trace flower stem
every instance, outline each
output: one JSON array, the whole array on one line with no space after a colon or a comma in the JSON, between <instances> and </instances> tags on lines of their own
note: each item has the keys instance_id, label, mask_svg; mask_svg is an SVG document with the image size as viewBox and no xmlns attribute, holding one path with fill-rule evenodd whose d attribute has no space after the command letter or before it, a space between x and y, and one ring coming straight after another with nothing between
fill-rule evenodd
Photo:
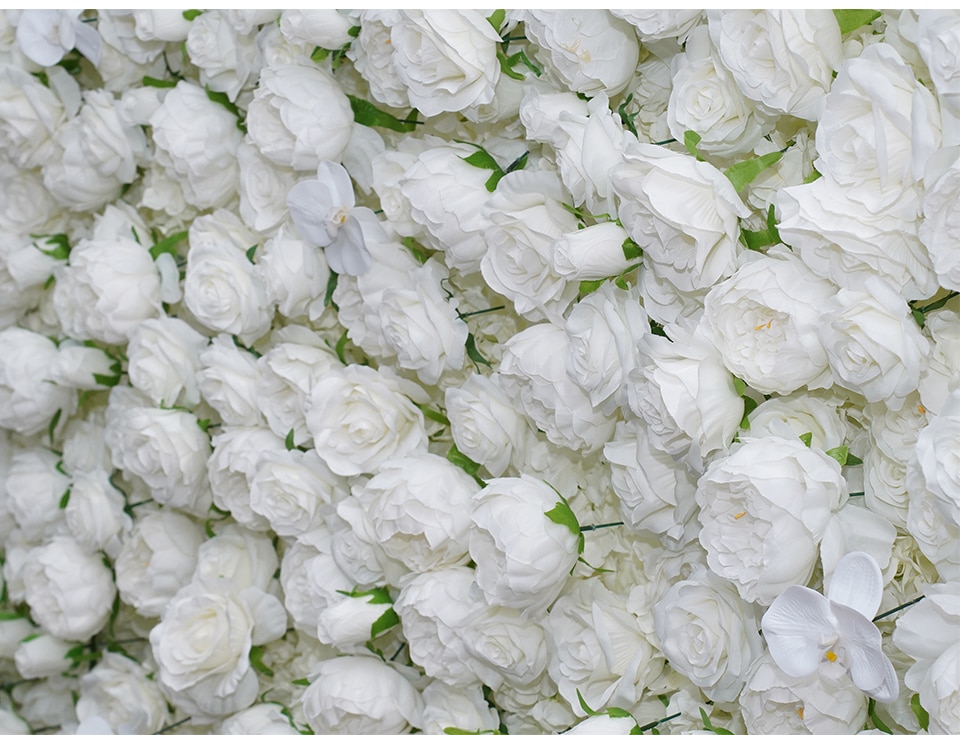
<instances>
[{"instance_id":1,"label":"flower stem","mask_svg":"<svg viewBox=\"0 0 960 735\"><path fill-rule=\"evenodd\" d=\"M459 314L459 318L463 320L469 317L497 311L504 309L505 308L503 305L490 308Z\"/></svg>"},{"instance_id":2,"label":"flower stem","mask_svg":"<svg viewBox=\"0 0 960 735\"><path fill-rule=\"evenodd\" d=\"M179 726L188 722L192 718L188 717L183 719L165 727L160 730L156 731L153 735L160 735Z\"/></svg>"},{"instance_id":3,"label":"flower stem","mask_svg":"<svg viewBox=\"0 0 960 735\"><path fill-rule=\"evenodd\" d=\"M677 718L681 716L683 712L679 712L659 720L643 725L639 727L640 732L644 732L652 729L661 724L668 722Z\"/></svg>"},{"instance_id":4,"label":"flower stem","mask_svg":"<svg viewBox=\"0 0 960 735\"><path fill-rule=\"evenodd\" d=\"M582 532L592 531L604 528L621 526L626 525L621 521L619 522L614 522L599 524L593 524L582 526L578 529Z\"/></svg>"},{"instance_id":5,"label":"flower stem","mask_svg":"<svg viewBox=\"0 0 960 735\"><path fill-rule=\"evenodd\" d=\"M914 599L890 610L880 614L873 618L873 623L896 613L919 602L926 597L922 595Z\"/></svg>"}]
</instances>

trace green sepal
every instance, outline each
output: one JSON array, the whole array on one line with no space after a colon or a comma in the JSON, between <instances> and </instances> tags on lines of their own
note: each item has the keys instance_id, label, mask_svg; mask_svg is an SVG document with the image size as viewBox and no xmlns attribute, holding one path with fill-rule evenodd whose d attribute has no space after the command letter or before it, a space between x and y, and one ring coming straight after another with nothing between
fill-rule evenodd
<instances>
[{"instance_id":1,"label":"green sepal","mask_svg":"<svg viewBox=\"0 0 960 735\"><path fill-rule=\"evenodd\" d=\"M724 174L731 182L738 194L763 171L778 162L783 157L784 151L775 151L764 155L739 162L726 170Z\"/></svg>"},{"instance_id":2,"label":"green sepal","mask_svg":"<svg viewBox=\"0 0 960 735\"><path fill-rule=\"evenodd\" d=\"M630 712L622 708L618 707L609 707L605 709L604 714L612 718L632 718L633 716Z\"/></svg>"},{"instance_id":3,"label":"green sepal","mask_svg":"<svg viewBox=\"0 0 960 735\"><path fill-rule=\"evenodd\" d=\"M171 235L158 242L149 249L150 256L155 260L163 253L168 253L175 257L177 253L177 245L184 240L188 238L189 234L188 231L181 231Z\"/></svg>"},{"instance_id":4,"label":"green sepal","mask_svg":"<svg viewBox=\"0 0 960 735\"><path fill-rule=\"evenodd\" d=\"M71 247L66 234L62 233L58 233L53 235L31 235L35 240L42 239L45 245L52 245L52 249L41 248L36 241L32 244L44 254L57 260L68 260Z\"/></svg>"},{"instance_id":5,"label":"green sepal","mask_svg":"<svg viewBox=\"0 0 960 735\"><path fill-rule=\"evenodd\" d=\"M804 443L805 446L810 447L812 442L812 436L813 438L812 432L807 432L799 436L800 441Z\"/></svg>"},{"instance_id":6,"label":"green sepal","mask_svg":"<svg viewBox=\"0 0 960 735\"><path fill-rule=\"evenodd\" d=\"M487 17L487 20L498 34L505 20L506 14L505 9L497 9L492 12L490 16Z\"/></svg>"},{"instance_id":7,"label":"green sepal","mask_svg":"<svg viewBox=\"0 0 960 735\"><path fill-rule=\"evenodd\" d=\"M345 331L340 337L334 347L334 350L338 358L342 364L346 365L347 363L345 356L345 348L349 341L348 332Z\"/></svg>"},{"instance_id":8,"label":"green sepal","mask_svg":"<svg viewBox=\"0 0 960 735\"><path fill-rule=\"evenodd\" d=\"M688 152L699 161L703 160L697 149L697 146L702 138L699 134L691 130L687 130L684 134L684 145Z\"/></svg>"},{"instance_id":9,"label":"green sepal","mask_svg":"<svg viewBox=\"0 0 960 735\"><path fill-rule=\"evenodd\" d=\"M882 15L881 11L866 9L834 9L833 12L837 20L841 35L844 35L865 25L871 23Z\"/></svg>"},{"instance_id":10,"label":"green sepal","mask_svg":"<svg viewBox=\"0 0 960 735\"><path fill-rule=\"evenodd\" d=\"M216 535L212 525L214 519L207 519L204 524L204 531L208 539L209 538L214 538Z\"/></svg>"},{"instance_id":11,"label":"green sepal","mask_svg":"<svg viewBox=\"0 0 960 735\"><path fill-rule=\"evenodd\" d=\"M382 614L371 626L371 639L375 638L390 629L400 624L400 620L395 610L391 607Z\"/></svg>"},{"instance_id":12,"label":"green sepal","mask_svg":"<svg viewBox=\"0 0 960 735\"><path fill-rule=\"evenodd\" d=\"M628 237L622 244L622 250L627 261L633 260L642 256L643 252L639 245L630 238Z\"/></svg>"},{"instance_id":13,"label":"green sepal","mask_svg":"<svg viewBox=\"0 0 960 735\"><path fill-rule=\"evenodd\" d=\"M107 387L112 387L118 385L121 379L122 373L118 371L113 374L114 375L93 374L95 384Z\"/></svg>"},{"instance_id":14,"label":"green sepal","mask_svg":"<svg viewBox=\"0 0 960 735\"><path fill-rule=\"evenodd\" d=\"M252 646L250 650L249 657L250 663L253 669L265 676L270 677L274 677L274 671L264 664L262 660L264 653L264 646Z\"/></svg>"},{"instance_id":15,"label":"green sepal","mask_svg":"<svg viewBox=\"0 0 960 735\"><path fill-rule=\"evenodd\" d=\"M23 638L20 642L21 644L29 642L38 638L44 634L41 632L35 632L30 634Z\"/></svg>"},{"instance_id":16,"label":"green sepal","mask_svg":"<svg viewBox=\"0 0 960 735\"><path fill-rule=\"evenodd\" d=\"M805 184L810 184L823 176L818 170L814 168L810 174L806 177L804 179L802 183Z\"/></svg>"},{"instance_id":17,"label":"green sepal","mask_svg":"<svg viewBox=\"0 0 960 735\"><path fill-rule=\"evenodd\" d=\"M730 730L720 727L713 727L709 718L702 706L699 710L705 729L715 733L718 735L734 735Z\"/></svg>"},{"instance_id":18,"label":"green sepal","mask_svg":"<svg viewBox=\"0 0 960 735\"><path fill-rule=\"evenodd\" d=\"M825 451L826 454L834 459L842 466L846 465L849 455L849 448L845 445L841 445Z\"/></svg>"},{"instance_id":19,"label":"green sepal","mask_svg":"<svg viewBox=\"0 0 960 735\"><path fill-rule=\"evenodd\" d=\"M8 621L22 619L26 619L26 615L20 613L9 611L0 611L0 621Z\"/></svg>"},{"instance_id":20,"label":"green sepal","mask_svg":"<svg viewBox=\"0 0 960 735\"><path fill-rule=\"evenodd\" d=\"M733 377L733 384L736 392L739 397L743 397L746 391L747 383L742 379L738 377Z\"/></svg>"},{"instance_id":21,"label":"green sepal","mask_svg":"<svg viewBox=\"0 0 960 735\"><path fill-rule=\"evenodd\" d=\"M185 10L181 13L183 18L188 21L192 21L196 18L203 14L203 10L194 9L189 10Z\"/></svg>"},{"instance_id":22,"label":"green sepal","mask_svg":"<svg viewBox=\"0 0 960 735\"><path fill-rule=\"evenodd\" d=\"M347 94L356 123L369 127L381 127L400 132L411 132L415 130L418 123L414 120L409 119L400 119L378 108L369 101Z\"/></svg>"},{"instance_id":23,"label":"green sepal","mask_svg":"<svg viewBox=\"0 0 960 735\"><path fill-rule=\"evenodd\" d=\"M251 264L255 264L255 256L258 246L259 245L254 245L246 250L245 254L247 258Z\"/></svg>"},{"instance_id":24,"label":"green sepal","mask_svg":"<svg viewBox=\"0 0 960 735\"><path fill-rule=\"evenodd\" d=\"M61 510L66 508L69 502L71 494L71 489L72 488L68 487L61 497L58 506Z\"/></svg>"},{"instance_id":25,"label":"green sepal","mask_svg":"<svg viewBox=\"0 0 960 735\"><path fill-rule=\"evenodd\" d=\"M361 31L361 26L357 25L358 26L353 26L347 30L347 35L352 38L357 38Z\"/></svg>"},{"instance_id":26,"label":"green sepal","mask_svg":"<svg viewBox=\"0 0 960 735\"><path fill-rule=\"evenodd\" d=\"M295 429L290 429L285 438L285 448L289 451L293 451L296 447L294 439L295 433Z\"/></svg>"},{"instance_id":27,"label":"green sepal","mask_svg":"<svg viewBox=\"0 0 960 735\"><path fill-rule=\"evenodd\" d=\"M912 710L918 721L920 728L924 730L929 730L929 715L920 702L920 698L919 693L914 693L910 700L910 705Z\"/></svg>"},{"instance_id":28,"label":"green sepal","mask_svg":"<svg viewBox=\"0 0 960 735\"><path fill-rule=\"evenodd\" d=\"M599 279L597 280L581 281L578 288L579 294L582 297L594 292L598 290L607 279Z\"/></svg>"},{"instance_id":29,"label":"green sepal","mask_svg":"<svg viewBox=\"0 0 960 735\"><path fill-rule=\"evenodd\" d=\"M552 509L544 512L544 515L553 522L566 527L577 537L578 543L578 555L583 553L585 545L584 536L580 529L580 525L575 515L566 500L560 495L560 499Z\"/></svg>"},{"instance_id":30,"label":"green sepal","mask_svg":"<svg viewBox=\"0 0 960 735\"><path fill-rule=\"evenodd\" d=\"M491 363L484 357L477 347L475 339L472 333L468 333L465 343L466 352L469 358L476 364L481 364L491 368Z\"/></svg>"}]
</instances>

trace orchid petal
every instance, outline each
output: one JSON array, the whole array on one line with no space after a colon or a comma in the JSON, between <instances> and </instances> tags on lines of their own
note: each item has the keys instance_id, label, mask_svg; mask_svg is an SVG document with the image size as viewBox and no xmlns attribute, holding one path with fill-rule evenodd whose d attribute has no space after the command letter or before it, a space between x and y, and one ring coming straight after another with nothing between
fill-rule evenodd
<instances>
[{"instance_id":1,"label":"orchid petal","mask_svg":"<svg viewBox=\"0 0 960 735\"><path fill-rule=\"evenodd\" d=\"M304 240L317 247L328 247L333 241L328 231L327 215L332 203L329 196L330 190L326 184L315 179L301 180L291 188L287 196L287 205L297 231Z\"/></svg>"},{"instance_id":2,"label":"orchid petal","mask_svg":"<svg viewBox=\"0 0 960 735\"><path fill-rule=\"evenodd\" d=\"M325 250L329 267L337 272L355 276L360 276L369 271L372 265L372 259L365 245L362 227L357 219L352 216L347 216L333 245Z\"/></svg>"},{"instance_id":3,"label":"orchid petal","mask_svg":"<svg viewBox=\"0 0 960 735\"><path fill-rule=\"evenodd\" d=\"M872 556L864 552L857 551L846 554L836 565L827 593L827 599L857 611L869 620L876 614L881 601L883 589L883 576L878 564Z\"/></svg>"},{"instance_id":4,"label":"orchid petal","mask_svg":"<svg viewBox=\"0 0 960 735\"><path fill-rule=\"evenodd\" d=\"M887 703L895 701L899 694L899 681L895 670L892 664L888 658L884 655L884 675L882 683L876 688L864 690L866 694L875 700L882 703Z\"/></svg>"},{"instance_id":5,"label":"orchid petal","mask_svg":"<svg viewBox=\"0 0 960 735\"><path fill-rule=\"evenodd\" d=\"M318 180L325 182L329 185L336 207L354 207L355 199L352 182L348 173L342 165L328 161L322 161L318 167L317 172Z\"/></svg>"},{"instance_id":6,"label":"orchid petal","mask_svg":"<svg viewBox=\"0 0 960 735\"><path fill-rule=\"evenodd\" d=\"M833 612L836 617L845 655L844 663L855 685L862 690L871 690L882 686L886 675L888 660L882 650L882 638L879 630L872 622L857 611L837 603L832 603Z\"/></svg>"},{"instance_id":7,"label":"orchid petal","mask_svg":"<svg viewBox=\"0 0 960 735\"><path fill-rule=\"evenodd\" d=\"M837 636L830 604L822 595L806 587L792 586L782 593L772 604L762 618L761 626L772 657L780 669L790 676L804 677L814 673L822 660L824 647L832 644Z\"/></svg>"}]
</instances>

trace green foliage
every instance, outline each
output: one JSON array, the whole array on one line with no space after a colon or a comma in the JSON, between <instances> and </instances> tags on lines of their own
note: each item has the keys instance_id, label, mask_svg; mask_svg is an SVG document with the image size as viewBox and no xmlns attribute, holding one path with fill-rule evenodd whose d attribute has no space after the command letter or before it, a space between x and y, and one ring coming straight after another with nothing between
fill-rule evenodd
<instances>
[{"instance_id":1,"label":"green foliage","mask_svg":"<svg viewBox=\"0 0 960 735\"><path fill-rule=\"evenodd\" d=\"M506 11L503 9L496 9L487 18L494 30L499 34L506 17Z\"/></svg>"},{"instance_id":2,"label":"green foliage","mask_svg":"<svg viewBox=\"0 0 960 735\"><path fill-rule=\"evenodd\" d=\"M920 728L924 730L929 730L929 715L920 702L919 693L915 693L911 698L910 703L911 708L917 718Z\"/></svg>"},{"instance_id":3,"label":"green foliage","mask_svg":"<svg viewBox=\"0 0 960 735\"><path fill-rule=\"evenodd\" d=\"M248 260L251 264L255 264L255 255L259 245L254 245L246 250L245 254Z\"/></svg>"},{"instance_id":4,"label":"green foliage","mask_svg":"<svg viewBox=\"0 0 960 735\"><path fill-rule=\"evenodd\" d=\"M697 146L702 138L699 134L694 131L688 130L684 132L684 145L688 152L699 161L703 160L697 149Z\"/></svg>"},{"instance_id":5,"label":"green foliage","mask_svg":"<svg viewBox=\"0 0 960 735\"><path fill-rule=\"evenodd\" d=\"M369 101L347 94L356 123L369 127L383 127L398 132L411 132L415 130L417 125L417 111L413 110L407 118L400 119L378 108Z\"/></svg>"},{"instance_id":6,"label":"green foliage","mask_svg":"<svg viewBox=\"0 0 960 735\"><path fill-rule=\"evenodd\" d=\"M235 103L231 101L225 93L212 90L208 85L204 87L208 99L220 105L226 109L237 118L236 125L242 132L246 133L246 126L243 115Z\"/></svg>"},{"instance_id":7,"label":"green foliage","mask_svg":"<svg viewBox=\"0 0 960 735\"><path fill-rule=\"evenodd\" d=\"M270 677L274 677L274 671L267 666L262 660L264 653L264 646L252 646L249 655L250 663L253 669L264 676Z\"/></svg>"},{"instance_id":8,"label":"green foliage","mask_svg":"<svg viewBox=\"0 0 960 735\"><path fill-rule=\"evenodd\" d=\"M68 487L61 497L58 506L61 510L66 508L69 502L71 491L70 487Z\"/></svg>"},{"instance_id":9,"label":"green foliage","mask_svg":"<svg viewBox=\"0 0 960 735\"><path fill-rule=\"evenodd\" d=\"M464 454L453 444L448 451L446 457L451 463L465 471L469 475L483 488L486 484L479 476L478 472L481 466L480 463L474 461Z\"/></svg>"},{"instance_id":10,"label":"green foliage","mask_svg":"<svg viewBox=\"0 0 960 735\"><path fill-rule=\"evenodd\" d=\"M30 235L35 240L33 245L44 254L57 260L67 260L71 249L68 240L67 235L63 233L58 233L51 235ZM51 247L41 247L36 240L42 240L45 245Z\"/></svg>"},{"instance_id":11,"label":"green foliage","mask_svg":"<svg viewBox=\"0 0 960 735\"><path fill-rule=\"evenodd\" d=\"M176 87L178 82L175 80L167 80L146 76L141 80L144 87L165 88L171 88Z\"/></svg>"},{"instance_id":12,"label":"green foliage","mask_svg":"<svg viewBox=\"0 0 960 735\"><path fill-rule=\"evenodd\" d=\"M328 307L333 301L333 295L337 286L339 275L337 272L331 270L327 281L323 304Z\"/></svg>"},{"instance_id":13,"label":"green foliage","mask_svg":"<svg viewBox=\"0 0 960 735\"><path fill-rule=\"evenodd\" d=\"M638 244L628 237L621 245L625 259L629 261L641 257L643 253Z\"/></svg>"},{"instance_id":14,"label":"green foliage","mask_svg":"<svg viewBox=\"0 0 960 735\"><path fill-rule=\"evenodd\" d=\"M285 447L288 451L292 451L296 448L294 437L295 433L294 429L290 429L285 438Z\"/></svg>"},{"instance_id":15,"label":"green foliage","mask_svg":"<svg viewBox=\"0 0 960 735\"><path fill-rule=\"evenodd\" d=\"M809 448L812 442L812 432L807 432L799 436L799 439Z\"/></svg>"},{"instance_id":16,"label":"green foliage","mask_svg":"<svg viewBox=\"0 0 960 735\"><path fill-rule=\"evenodd\" d=\"M876 714L876 701L871 698L868 705L868 717L871 723L874 728L890 735L892 735L892 729Z\"/></svg>"},{"instance_id":17,"label":"green foliage","mask_svg":"<svg viewBox=\"0 0 960 735\"><path fill-rule=\"evenodd\" d=\"M473 333L468 333L465 343L465 347L468 357L476 364L481 364L490 367L491 363L484 357L477 347Z\"/></svg>"},{"instance_id":18,"label":"green foliage","mask_svg":"<svg viewBox=\"0 0 960 735\"><path fill-rule=\"evenodd\" d=\"M882 15L880 11L865 9L854 9L840 10L836 9L833 11L837 20L841 34L844 35L865 25L871 23Z\"/></svg>"},{"instance_id":19,"label":"green foliage","mask_svg":"<svg viewBox=\"0 0 960 735\"><path fill-rule=\"evenodd\" d=\"M768 210L767 217L767 230L753 231L741 229L740 239L747 248L751 250L760 250L767 246L782 242L776 223L774 205L771 204Z\"/></svg>"},{"instance_id":20,"label":"green foliage","mask_svg":"<svg viewBox=\"0 0 960 735\"><path fill-rule=\"evenodd\" d=\"M742 161L728 168L724 173L734 186L735 190L739 193L763 171L778 162L783 157L784 151L775 151L767 154Z\"/></svg>"},{"instance_id":21,"label":"green foliage","mask_svg":"<svg viewBox=\"0 0 960 735\"><path fill-rule=\"evenodd\" d=\"M411 236L407 236L402 239L402 244L421 265L427 262L430 258L432 254L423 247L416 239Z\"/></svg>"},{"instance_id":22,"label":"green foliage","mask_svg":"<svg viewBox=\"0 0 960 735\"><path fill-rule=\"evenodd\" d=\"M183 18L188 21L192 21L199 16L203 14L203 10L192 9L190 10L185 10L181 13Z\"/></svg>"},{"instance_id":23,"label":"green foliage","mask_svg":"<svg viewBox=\"0 0 960 735\"><path fill-rule=\"evenodd\" d=\"M149 250L151 257L155 260L163 253L168 253L176 258L177 252L177 245L181 242L187 239L189 235L188 231L182 231L173 234L154 244Z\"/></svg>"},{"instance_id":24,"label":"green foliage","mask_svg":"<svg viewBox=\"0 0 960 735\"><path fill-rule=\"evenodd\" d=\"M578 554L582 554L585 546L584 536L580 528L579 522L565 498L558 492L554 489L560 499L552 509L543 513L547 518L555 523L566 527L577 537L578 545Z\"/></svg>"}]
</instances>

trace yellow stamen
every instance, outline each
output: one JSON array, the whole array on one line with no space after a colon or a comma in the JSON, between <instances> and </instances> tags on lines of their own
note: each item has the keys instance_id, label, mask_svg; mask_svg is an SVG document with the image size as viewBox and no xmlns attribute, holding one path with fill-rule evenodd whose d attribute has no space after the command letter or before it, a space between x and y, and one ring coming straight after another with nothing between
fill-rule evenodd
<instances>
[{"instance_id":1,"label":"yellow stamen","mask_svg":"<svg viewBox=\"0 0 960 735\"><path fill-rule=\"evenodd\" d=\"M837 656L832 650L829 650L825 655L826 659L830 662L832 663L836 661L838 657Z\"/></svg>"},{"instance_id":2,"label":"yellow stamen","mask_svg":"<svg viewBox=\"0 0 960 735\"><path fill-rule=\"evenodd\" d=\"M798 716L802 721L804 718L804 708L800 707L797 711Z\"/></svg>"},{"instance_id":3,"label":"yellow stamen","mask_svg":"<svg viewBox=\"0 0 960 735\"><path fill-rule=\"evenodd\" d=\"M927 412L923 405L919 403L917 409L920 414L924 414Z\"/></svg>"},{"instance_id":4,"label":"yellow stamen","mask_svg":"<svg viewBox=\"0 0 960 735\"><path fill-rule=\"evenodd\" d=\"M741 518L746 515L746 511L743 511L733 516L735 520L739 520Z\"/></svg>"},{"instance_id":5,"label":"yellow stamen","mask_svg":"<svg viewBox=\"0 0 960 735\"><path fill-rule=\"evenodd\" d=\"M772 317L766 324L762 324L755 327L753 330L758 331L762 329L767 329L771 328L771 327L773 319Z\"/></svg>"}]
</instances>

